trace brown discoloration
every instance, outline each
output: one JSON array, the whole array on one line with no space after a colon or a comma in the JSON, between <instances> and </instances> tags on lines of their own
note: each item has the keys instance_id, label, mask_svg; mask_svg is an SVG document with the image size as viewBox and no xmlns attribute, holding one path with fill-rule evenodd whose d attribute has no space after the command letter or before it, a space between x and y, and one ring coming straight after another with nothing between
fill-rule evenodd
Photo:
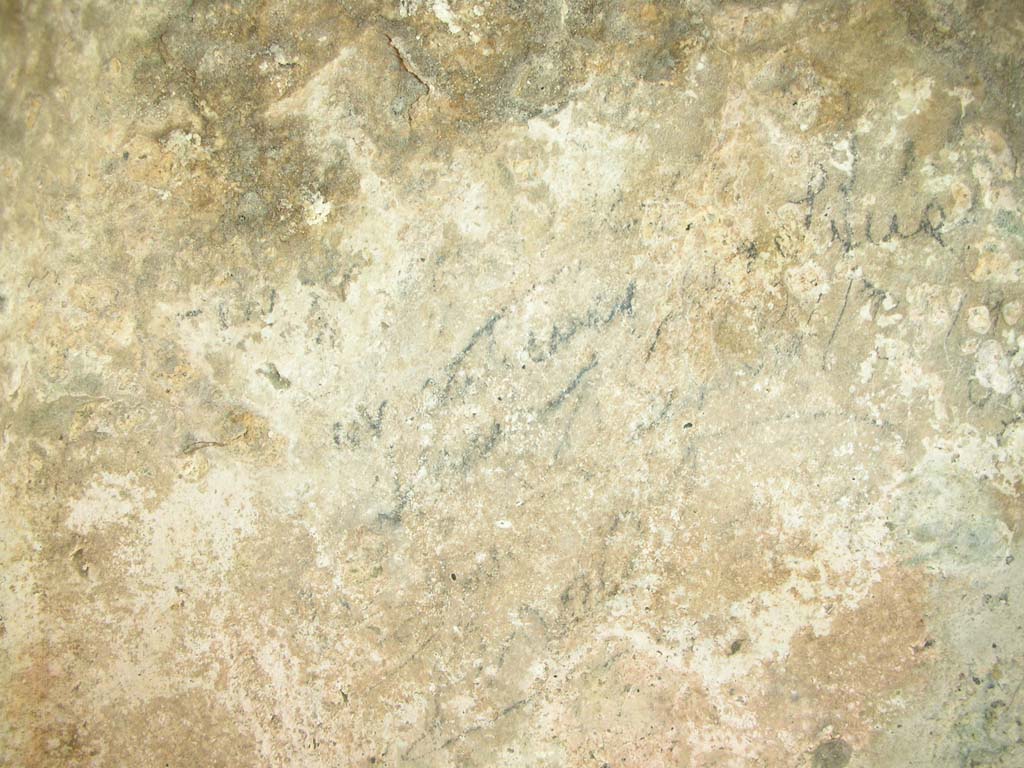
<instances>
[{"instance_id":1,"label":"brown discoloration","mask_svg":"<svg viewBox=\"0 0 1024 768\"><path fill-rule=\"evenodd\" d=\"M852 610L833 606L829 632L820 636L807 629L795 637L787 657L767 668L763 691L749 703L764 734L789 733L811 740L818 734L831 733L856 747L867 742L878 727L889 698L899 696L906 686L922 680L935 653L925 644L929 636L925 618L925 582L921 573L899 569L884 570L864 600ZM782 763L787 751L783 741L769 736L765 754Z\"/></svg>"}]
</instances>

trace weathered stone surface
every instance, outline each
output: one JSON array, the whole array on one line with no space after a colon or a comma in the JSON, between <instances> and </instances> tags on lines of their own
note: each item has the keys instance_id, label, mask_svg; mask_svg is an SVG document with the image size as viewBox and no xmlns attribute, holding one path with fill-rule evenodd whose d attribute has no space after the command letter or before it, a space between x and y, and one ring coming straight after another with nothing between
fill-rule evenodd
<instances>
[{"instance_id":1,"label":"weathered stone surface","mask_svg":"<svg viewBox=\"0 0 1024 768\"><path fill-rule=\"evenodd\" d=\"M826 768L1024 765L1024 502L1024 174L1024 6L1017 0L695 2L463 0L1 1L0 16L0 764L14 766L764 766Z\"/></svg>"}]
</instances>

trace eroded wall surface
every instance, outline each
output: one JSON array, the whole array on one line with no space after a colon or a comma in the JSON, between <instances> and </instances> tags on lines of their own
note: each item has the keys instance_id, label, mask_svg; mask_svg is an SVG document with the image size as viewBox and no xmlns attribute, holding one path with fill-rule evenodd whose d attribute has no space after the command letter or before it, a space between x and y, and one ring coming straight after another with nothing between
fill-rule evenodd
<instances>
[{"instance_id":1,"label":"eroded wall surface","mask_svg":"<svg viewBox=\"0 0 1024 768\"><path fill-rule=\"evenodd\" d=\"M1024 6L1017 0L739 2L603 0L274 0L247 2L2 0L0 25L0 764L12 766L486 766L916 768L1024 765L1023 422L1024 366Z\"/></svg>"}]
</instances>

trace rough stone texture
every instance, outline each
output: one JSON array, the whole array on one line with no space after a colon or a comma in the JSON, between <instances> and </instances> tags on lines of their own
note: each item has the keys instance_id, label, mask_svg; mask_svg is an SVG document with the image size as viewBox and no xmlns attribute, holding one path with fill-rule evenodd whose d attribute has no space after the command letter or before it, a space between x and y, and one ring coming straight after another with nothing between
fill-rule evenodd
<instances>
[{"instance_id":1,"label":"rough stone texture","mask_svg":"<svg viewBox=\"0 0 1024 768\"><path fill-rule=\"evenodd\" d=\"M738 2L605 0L275 0L225 3L175 0L0 0L0 762L6 766L757 766L850 768L1024 765L1024 418L1024 170L1024 5L1018 0Z\"/></svg>"}]
</instances>

